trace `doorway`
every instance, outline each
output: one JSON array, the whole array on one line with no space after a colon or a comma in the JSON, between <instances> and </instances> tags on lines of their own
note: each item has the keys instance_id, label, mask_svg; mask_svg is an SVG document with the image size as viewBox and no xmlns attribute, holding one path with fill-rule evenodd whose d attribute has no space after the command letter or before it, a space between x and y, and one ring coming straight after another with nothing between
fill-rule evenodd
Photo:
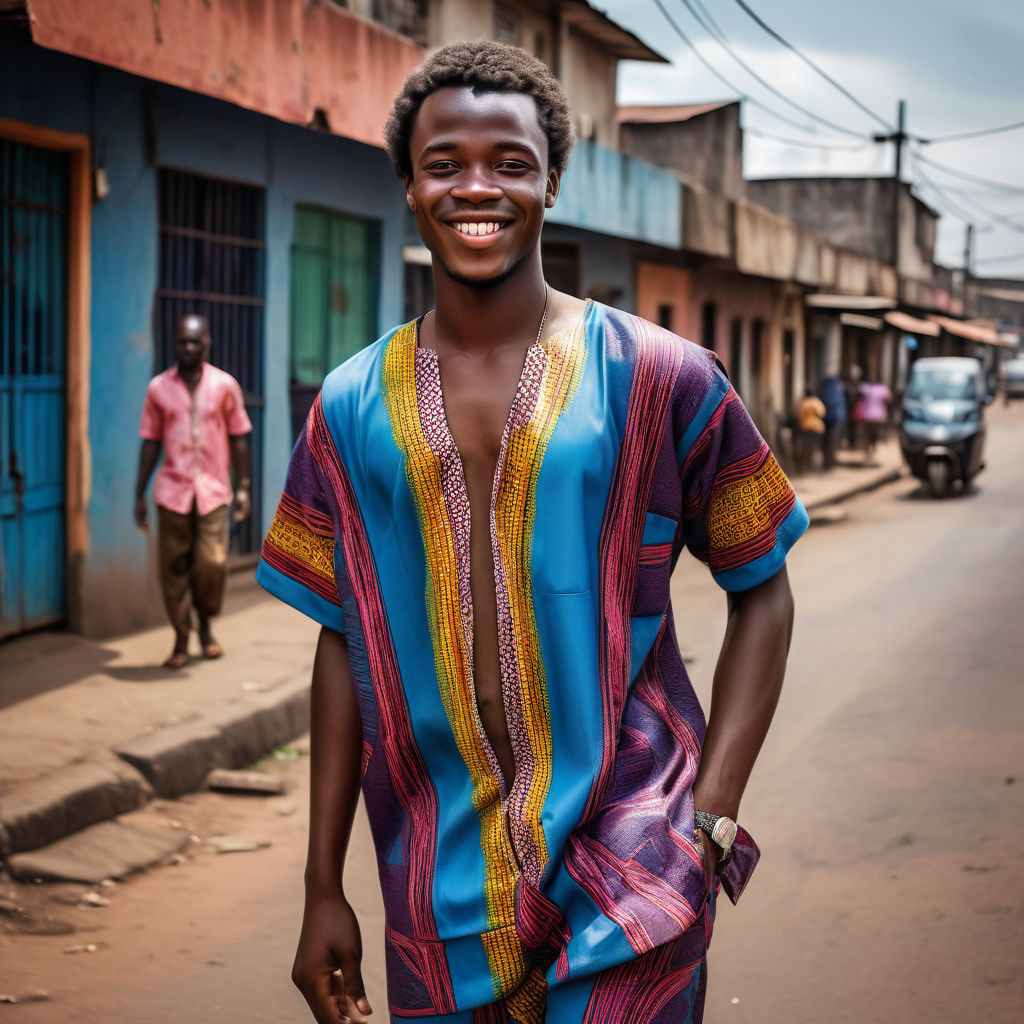
<instances>
[{"instance_id":1,"label":"doorway","mask_svg":"<svg viewBox=\"0 0 1024 1024\"><path fill-rule=\"evenodd\" d=\"M62 620L65 616L66 562L66 394L68 319L68 253L71 157L68 152L0 139L0 308L0 602L0 637Z\"/></svg>"}]
</instances>

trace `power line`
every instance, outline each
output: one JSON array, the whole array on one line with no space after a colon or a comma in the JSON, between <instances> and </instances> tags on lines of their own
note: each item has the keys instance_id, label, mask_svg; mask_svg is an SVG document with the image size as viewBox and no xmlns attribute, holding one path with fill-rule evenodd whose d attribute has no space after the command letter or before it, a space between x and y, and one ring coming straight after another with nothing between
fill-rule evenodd
<instances>
[{"instance_id":1,"label":"power line","mask_svg":"<svg viewBox=\"0 0 1024 1024\"><path fill-rule=\"evenodd\" d=\"M916 173L927 187L936 194L949 211L967 223L977 223L977 213L973 213L950 198L948 194L927 175L920 164L920 154L912 149L911 153L915 160ZM1001 226L1024 234L1024 224L1017 223L1008 217L993 210L976 201L964 197L964 200L989 219L982 227L992 227Z\"/></svg>"},{"instance_id":2,"label":"power line","mask_svg":"<svg viewBox=\"0 0 1024 1024\"><path fill-rule=\"evenodd\" d=\"M652 0L676 33L706 68L713 74L732 92L751 105L765 112L791 126L814 135L817 129L801 124L756 99L737 87L714 67L703 55L666 8L661 0Z\"/></svg>"},{"instance_id":3,"label":"power line","mask_svg":"<svg viewBox=\"0 0 1024 1024\"><path fill-rule=\"evenodd\" d=\"M926 157L922 153L917 153L917 158L924 163L936 169L963 179L987 185L1007 192L1024 193L1024 187L1013 185L974 175L960 171Z\"/></svg>"},{"instance_id":4,"label":"power line","mask_svg":"<svg viewBox=\"0 0 1024 1024\"><path fill-rule=\"evenodd\" d=\"M926 144L931 144L956 141L1012 131L1024 128L1024 120L997 127L941 136L926 137L922 136L915 136L915 141Z\"/></svg>"},{"instance_id":5,"label":"power line","mask_svg":"<svg viewBox=\"0 0 1024 1024\"><path fill-rule=\"evenodd\" d=\"M977 264L986 264L1008 262L1020 260L1024 260L1024 252L1019 252L1015 254L998 257L993 257L985 259L977 259L973 262Z\"/></svg>"},{"instance_id":6,"label":"power line","mask_svg":"<svg viewBox=\"0 0 1024 1024\"><path fill-rule=\"evenodd\" d=\"M738 6L770 36L790 50L859 108L888 130L892 130L891 124L864 104L860 100L813 61L771 27L743 0L735 0Z\"/></svg>"},{"instance_id":7,"label":"power line","mask_svg":"<svg viewBox=\"0 0 1024 1024\"><path fill-rule=\"evenodd\" d=\"M820 142L815 142L807 140L795 140L779 136L751 127L745 127L744 132L758 137L789 145L815 149L858 152L863 150L872 143L866 141L858 145Z\"/></svg>"},{"instance_id":8,"label":"power line","mask_svg":"<svg viewBox=\"0 0 1024 1024\"><path fill-rule=\"evenodd\" d=\"M975 223L978 217L955 202L946 195L939 186L933 182L921 167L919 161L921 156L912 150L911 154L914 159L916 173L927 188L936 194L938 198L938 205L944 206L949 213L968 224Z\"/></svg>"},{"instance_id":9,"label":"power line","mask_svg":"<svg viewBox=\"0 0 1024 1024\"><path fill-rule=\"evenodd\" d=\"M786 103L806 116L842 134L863 138L865 134L849 129L817 114L788 97L749 66L736 52L722 31L708 13L706 21L691 0L680 0L694 18L719 44L744 70L760 84Z\"/></svg>"}]
</instances>

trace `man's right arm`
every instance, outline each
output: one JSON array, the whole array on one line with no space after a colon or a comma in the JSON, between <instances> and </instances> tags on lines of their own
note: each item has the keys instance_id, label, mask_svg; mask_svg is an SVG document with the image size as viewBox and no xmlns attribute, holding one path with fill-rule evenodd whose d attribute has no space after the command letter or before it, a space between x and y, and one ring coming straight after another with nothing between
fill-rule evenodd
<instances>
[{"instance_id":1,"label":"man's right arm","mask_svg":"<svg viewBox=\"0 0 1024 1024\"><path fill-rule=\"evenodd\" d=\"M339 1014L358 1024L371 1012L361 977L361 939L355 915L343 892L343 868L358 797L362 748L362 726L344 637L326 626L321 630L313 669L311 693L311 786L309 840L305 879L306 893L303 923L291 977L309 1005L318 1024L337 1024Z\"/></svg>"},{"instance_id":2,"label":"man's right arm","mask_svg":"<svg viewBox=\"0 0 1024 1024\"><path fill-rule=\"evenodd\" d=\"M161 451L161 443L156 440L143 439L140 452L137 484L135 497L134 516L135 520L140 529L148 530L148 513L145 495L149 480L155 467Z\"/></svg>"}]
</instances>

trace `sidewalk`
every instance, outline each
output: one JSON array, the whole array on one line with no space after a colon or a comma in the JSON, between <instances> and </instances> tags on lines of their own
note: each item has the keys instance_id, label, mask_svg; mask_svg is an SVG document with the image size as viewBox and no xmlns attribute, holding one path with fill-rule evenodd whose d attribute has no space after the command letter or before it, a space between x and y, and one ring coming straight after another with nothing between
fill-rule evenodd
<instances>
[{"instance_id":1,"label":"sidewalk","mask_svg":"<svg viewBox=\"0 0 1024 1024\"><path fill-rule=\"evenodd\" d=\"M898 479L905 472L898 441L893 430L893 436L880 443L869 461L861 452L842 450L837 454L837 465L830 471L790 477L791 482L809 513L813 524L816 518L815 514L857 495Z\"/></svg>"},{"instance_id":2,"label":"sidewalk","mask_svg":"<svg viewBox=\"0 0 1024 1024\"><path fill-rule=\"evenodd\" d=\"M92 641L64 633L41 632L0 644L0 853L13 873L18 873L19 852L55 847L66 864L71 852L60 844L63 837L102 827L98 824L141 807L154 796L173 797L200 787L212 767L242 768L308 729L308 685L318 627L307 618L263 594L247 572L231 577L225 612L217 622L217 635L227 654L213 663L196 657L180 673L158 667L172 644L167 625L106 641ZM842 463L830 472L797 477L792 480L813 521L831 521L829 507L900 476L899 448L892 439L879 447L870 465L853 453L841 453Z\"/></svg>"}]
</instances>

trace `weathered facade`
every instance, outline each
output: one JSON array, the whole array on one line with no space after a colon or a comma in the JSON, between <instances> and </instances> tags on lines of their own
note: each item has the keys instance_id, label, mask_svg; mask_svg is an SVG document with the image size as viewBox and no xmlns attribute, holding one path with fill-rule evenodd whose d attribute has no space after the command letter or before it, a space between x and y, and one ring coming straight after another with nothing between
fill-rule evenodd
<instances>
[{"instance_id":1,"label":"weathered facade","mask_svg":"<svg viewBox=\"0 0 1024 1024\"><path fill-rule=\"evenodd\" d=\"M21 498L5 490L0 503L0 635L57 620L92 636L125 631L160 619L152 540L132 526L138 421L147 380L169 363L173 318L186 310L206 313L214 328L212 359L240 378L254 425L254 517L232 540L236 561L255 551L275 505L292 443L293 297L297 289L325 305L325 329L356 317L362 344L402 316L402 192L379 187L393 176L379 145L383 111L423 51L411 42L331 5L267 4L250 20L249 5L217 0L187 8L122 0L71 5L32 0L31 19L9 20L0 40L0 144L5 166L26 168L9 179L15 230L4 240L5 304L13 310L3 344L33 354L17 367L5 362L2 378L4 431L3 479L8 481L11 457L24 477ZM296 251L296 223L311 219L349 226L354 248L338 279L316 283L315 253ZM65 223L68 253L61 259L42 260L55 230L37 212L41 197ZM36 303L42 296L64 319L36 332ZM39 443L40 402L22 401L46 386L45 447Z\"/></svg>"},{"instance_id":2,"label":"weathered facade","mask_svg":"<svg viewBox=\"0 0 1024 1024\"><path fill-rule=\"evenodd\" d=\"M642 160L676 170L684 181L712 193L734 200L746 196L743 175L743 136L740 124L740 101L689 105L619 106L617 114L620 130L620 143L623 151Z\"/></svg>"}]
</instances>

